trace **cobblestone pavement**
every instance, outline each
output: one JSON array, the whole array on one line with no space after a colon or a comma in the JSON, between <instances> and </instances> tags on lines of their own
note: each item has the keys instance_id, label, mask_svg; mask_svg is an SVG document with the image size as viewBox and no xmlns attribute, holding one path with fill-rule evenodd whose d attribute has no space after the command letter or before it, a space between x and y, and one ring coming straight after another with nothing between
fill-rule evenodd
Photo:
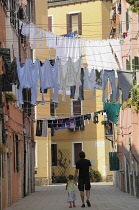
<instances>
[{"instance_id":1,"label":"cobblestone pavement","mask_svg":"<svg viewBox=\"0 0 139 210\"><path fill-rule=\"evenodd\" d=\"M90 200L92 205L89 207L81 208L81 202L78 189L76 187L76 194L77 198L76 202L76 206L74 210L84 209L101 210L138 210L139 208L139 200L135 197L120 191L120 190L114 187L112 183L102 182L100 183L92 183ZM11 206L11 207L6 208L6 210L64 210L69 209L69 206L67 202L67 192L65 189L65 184L54 184L50 186L36 186L36 192L31 194L32 195L27 196Z\"/></svg>"}]
</instances>

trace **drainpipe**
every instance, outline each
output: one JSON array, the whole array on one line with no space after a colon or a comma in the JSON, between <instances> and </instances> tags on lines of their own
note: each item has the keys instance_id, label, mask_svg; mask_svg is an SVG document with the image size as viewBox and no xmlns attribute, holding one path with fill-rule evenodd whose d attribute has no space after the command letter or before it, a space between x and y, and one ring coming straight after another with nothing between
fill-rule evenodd
<instances>
[{"instance_id":1,"label":"drainpipe","mask_svg":"<svg viewBox=\"0 0 139 210\"><path fill-rule=\"evenodd\" d=\"M2 144L2 78L0 74L0 144ZM0 154L0 210L2 210L2 154Z\"/></svg>"}]
</instances>

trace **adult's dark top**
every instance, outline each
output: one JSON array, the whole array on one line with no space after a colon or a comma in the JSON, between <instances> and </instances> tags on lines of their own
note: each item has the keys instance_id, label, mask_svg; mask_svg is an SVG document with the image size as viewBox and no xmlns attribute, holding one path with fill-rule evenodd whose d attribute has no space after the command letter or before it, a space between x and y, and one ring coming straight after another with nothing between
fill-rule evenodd
<instances>
[{"instance_id":1,"label":"adult's dark top","mask_svg":"<svg viewBox=\"0 0 139 210\"><path fill-rule=\"evenodd\" d=\"M89 168L91 165L91 164L90 160L86 159L79 159L81 160L77 161L76 165L76 169L80 170L79 171L79 179L89 178Z\"/></svg>"}]
</instances>

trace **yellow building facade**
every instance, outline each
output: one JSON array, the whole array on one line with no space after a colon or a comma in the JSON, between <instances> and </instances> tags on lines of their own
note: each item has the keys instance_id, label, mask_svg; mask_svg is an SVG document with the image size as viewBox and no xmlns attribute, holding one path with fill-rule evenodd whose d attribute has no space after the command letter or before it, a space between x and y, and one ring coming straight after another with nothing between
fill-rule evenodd
<instances>
[{"instance_id":1,"label":"yellow building facade","mask_svg":"<svg viewBox=\"0 0 139 210\"><path fill-rule=\"evenodd\" d=\"M37 99L38 101L35 107L35 121L34 125L35 139L35 181L37 185L46 185L51 184L51 132L49 128L47 132L47 137L37 136L36 135L36 128L37 120L43 120L50 117L50 91L48 90L47 94L43 94L45 95L46 104L45 105L41 105L41 100L42 94L40 93L40 89L38 89L38 97ZM44 30L48 30L48 14L47 1L45 0L36 0L35 3L35 9L36 27L40 28ZM50 53L50 49L46 47L46 39L44 35L44 38L42 46L42 50L39 50L39 42L38 42L36 47L33 51L34 59L38 58L40 61L44 62L45 60L51 58L49 57Z\"/></svg>"},{"instance_id":2,"label":"yellow building facade","mask_svg":"<svg viewBox=\"0 0 139 210\"><path fill-rule=\"evenodd\" d=\"M86 158L91 160L92 165L93 169L98 169L101 173L104 180L106 180L108 176L112 174L109 170L109 153L111 150L111 142L105 139L104 128L100 121L104 121L104 116L101 114L97 116L99 121L96 125L93 120L87 121L83 131L77 129L74 131L67 129L56 130L54 135L52 138L52 175L53 181L60 181L62 180L57 180L59 176L68 176L69 173L74 175L75 167L75 163L78 158L77 153L81 150L85 151L86 155ZM66 0L57 2L53 0L49 0L48 3L48 16L49 22L48 26L51 32L60 35L66 34L75 31L78 38L95 39L106 39L109 37L110 27L110 11L111 1L88 1L82 0L78 1L76 0L68 1ZM93 100L93 91L84 88L84 100L79 102L81 109L81 115L96 112L103 109L102 96L102 92L98 90L95 95L97 95L96 100ZM62 102L61 95L59 95L59 103L54 112L54 116L60 117L73 116L73 111L74 107L75 99L70 99L69 95L66 96L66 102ZM86 63L84 59L84 64L86 67Z\"/></svg>"}]
</instances>

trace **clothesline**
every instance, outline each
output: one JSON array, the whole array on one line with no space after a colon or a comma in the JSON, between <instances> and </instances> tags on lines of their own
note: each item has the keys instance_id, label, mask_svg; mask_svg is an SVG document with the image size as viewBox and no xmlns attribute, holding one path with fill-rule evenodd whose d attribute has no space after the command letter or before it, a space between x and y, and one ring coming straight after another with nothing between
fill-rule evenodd
<instances>
[{"instance_id":1,"label":"clothesline","mask_svg":"<svg viewBox=\"0 0 139 210\"><path fill-rule=\"evenodd\" d=\"M47 31L43 29L39 28L32 24L27 24L21 21L20 24L22 28L22 35L29 36L29 39L30 45L32 49L36 48L36 45L39 40L39 49L41 52L42 48L42 43L45 37L46 37L46 46L53 48L56 50L56 56L57 56L62 59L62 64L66 63L67 59L70 56L75 62L79 57L79 56L83 54L82 51L85 50L86 52L86 59L88 63L88 68L92 68L109 69L123 69L121 51L121 46L118 40L110 39L112 40L96 40L80 38L76 38L64 37ZM114 56L112 53L111 48L112 47L119 61L120 67L118 66ZM89 56L92 55L95 59L94 61L90 63L89 59L88 61L88 56ZM111 64L106 64L106 62L109 62L110 60ZM100 66L100 61L103 61L101 65Z\"/></svg>"},{"instance_id":2,"label":"clothesline","mask_svg":"<svg viewBox=\"0 0 139 210\"><path fill-rule=\"evenodd\" d=\"M99 71L93 68L90 72L89 69L84 69L80 67L82 62L80 57L77 62L73 62L70 57L66 65L62 65L60 59L56 59L55 64L51 65L50 61L47 59L41 66L40 60L36 59L35 63L33 64L31 59L26 59L25 63L22 67L18 59L14 59L11 65L7 64L5 60L4 64L5 66L5 71L3 75L3 81L5 84L6 80L10 83L14 84L18 84L19 88L18 93L18 101L20 104L24 104L23 100L22 91L23 88L32 88L31 104L35 105L37 101L38 80L40 79L40 88L42 92L42 99L41 104L45 104L44 94L44 90L52 88L54 89L54 97L53 102L58 103L58 94L62 91L62 100L65 101L67 87L70 93L70 98L75 98L80 100L84 100L84 88L88 89L93 90L92 98L96 99L95 89L102 90L102 102L106 102L105 92L106 85L109 79L112 89L112 95L111 102L118 102L118 95L119 89L122 89L123 101L127 101L129 94L129 90L133 88L133 76L134 76L133 72L120 70L116 71L112 70L103 70ZM137 85L139 85L139 73L137 70L136 77ZM118 81L118 87L114 84Z\"/></svg>"},{"instance_id":3,"label":"clothesline","mask_svg":"<svg viewBox=\"0 0 139 210\"><path fill-rule=\"evenodd\" d=\"M88 114L75 116L65 117L45 118L47 119L43 120L37 120L36 129L36 136L41 136L46 137L47 135L47 128L51 128L51 133L52 137L54 134L54 130L65 129L70 129L74 131L78 129L79 130L84 130L85 125L86 125L85 121L87 121L89 125L89 120L92 118L93 123L98 123L98 114L102 113L103 115L104 111L105 110L101 110L96 112Z\"/></svg>"},{"instance_id":4,"label":"clothesline","mask_svg":"<svg viewBox=\"0 0 139 210\"><path fill-rule=\"evenodd\" d=\"M63 117L47 118L44 120L37 120L36 129L36 136L43 136L43 137L47 136L47 128L51 128L51 135L54 136L54 132L55 130L64 129L71 129L72 131L76 131L77 129L81 131L84 130L85 125L86 127L86 122L89 124L90 119L92 119L93 123L97 124L99 122L98 119L98 114L102 114L106 113L107 115L107 121L110 123L115 122L113 123L117 123L119 113L121 105L122 104L118 104L104 103L104 110L102 110L88 114L75 116L67 117Z\"/></svg>"}]
</instances>

